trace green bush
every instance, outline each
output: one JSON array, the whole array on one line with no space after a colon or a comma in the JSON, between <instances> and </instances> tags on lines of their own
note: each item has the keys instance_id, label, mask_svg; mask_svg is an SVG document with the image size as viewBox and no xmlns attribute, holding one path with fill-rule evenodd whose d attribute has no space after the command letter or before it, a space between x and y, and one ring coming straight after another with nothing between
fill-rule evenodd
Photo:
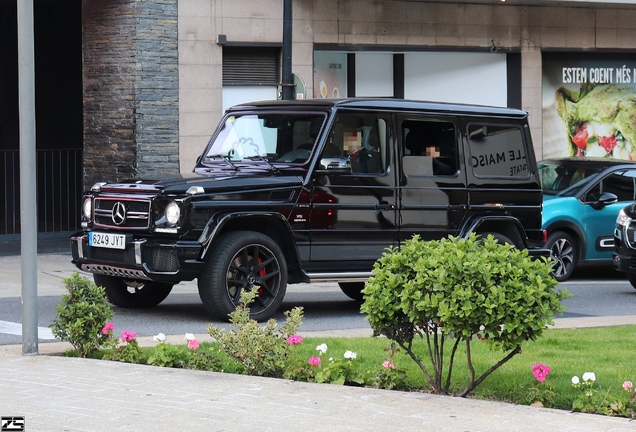
<instances>
[{"instance_id":1,"label":"green bush","mask_svg":"<svg viewBox=\"0 0 636 432\"><path fill-rule=\"evenodd\" d=\"M241 304L229 315L231 323L235 326L235 330L227 331L212 324L209 325L207 331L218 343L218 349L241 366L245 374L250 375L277 377L283 376L289 359L293 353L293 345L287 343L286 339L295 334L302 323L303 315L302 308L297 308L284 312L287 318L277 331L277 323L275 319L268 320L266 324L262 326L257 322L249 318L250 314L249 304L254 300L257 294L256 288L252 291L244 291L241 295Z\"/></svg>"},{"instance_id":2,"label":"green bush","mask_svg":"<svg viewBox=\"0 0 636 432\"><path fill-rule=\"evenodd\" d=\"M470 372L467 385L456 394L464 397L495 370L521 351L521 342L536 339L553 320L554 314L562 313L561 301L570 295L565 291L554 291L557 282L550 274L553 265L546 259L533 260L526 250L516 249L510 245L500 245L491 235L484 239L472 233L466 240L452 237L436 241L422 241L418 235L404 242L400 248L392 248L374 264L373 274L363 291L365 301L361 307L376 334L382 334L397 342L417 364L436 393L449 394L453 364L459 343L465 343L467 365ZM476 338L488 344L491 348L505 351L507 355L477 378L471 357L470 344ZM418 338L425 339L429 358L424 360L415 353L413 345ZM452 341L448 361L446 341Z\"/></svg>"},{"instance_id":3,"label":"green bush","mask_svg":"<svg viewBox=\"0 0 636 432\"><path fill-rule=\"evenodd\" d=\"M108 335L101 332L105 324L110 320L113 315L105 296L103 288L96 286L93 282L76 272L69 278L63 280L69 294L62 295L62 304L57 306L57 315L51 326L52 332L57 338L69 342L77 352L78 357L88 357L95 351L101 348L108 339Z\"/></svg>"}]
</instances>

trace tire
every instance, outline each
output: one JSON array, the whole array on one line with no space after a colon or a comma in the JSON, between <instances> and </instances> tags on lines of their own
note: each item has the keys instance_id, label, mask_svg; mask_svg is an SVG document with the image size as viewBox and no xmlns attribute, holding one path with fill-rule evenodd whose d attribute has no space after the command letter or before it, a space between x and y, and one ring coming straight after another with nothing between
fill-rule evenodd
<instances>
[{"instance_id":1,"label":"tire","mask_svg":"<svg viewBox=\"0 0 636 432\"><path fill-rule=\"evenodd\" d=\"M199 295L206 309L213 317L228 321L228 316L240 303L240 296L244 289L251 289L255 285L260 286L258 295L250 306L250 318L260 322L270 318L281 305L285 295L287 282L287 266L281 249L271 238L261 233L249 231L236 231L222 235L216 243L217 249L209 256L205 267L198 280ZM256 256L259 265L251 265Z\"/></svg>"},{"instance_id":2,"label":"tire","mask_svg":"<svg viewBox=\"0 0 636 432\"><path fill-rule=\"evenodd\" d=\"M546 246L550 251L550 255L554 262L553 270L552 274L558 282L563 282L570 278L576 266L577 262L578 253L576 244L571 236L565 232L561 231L556 231L549 235Z\"/></svg>"},{"instance_id":3,"label":"tire","mask_svg":"<svg viewBox=\"0 0 636 432\"><path fill-rule=\"evenodd\" d=\"M107 300L114 305L125 308L148 308L153 307L161 303L170 293L173 287L172 284L138 280L126 279L118 277L96 274L94 276L95 284L104 288Z\"/></svg>"},{"instance_id":4,"label":"tire","mask_svg":"<svg viewBox=\"0 0 636 432\"><path fill-rule=\"evenodd\" d=\"M358 302L363 302L363 296L362 291L365 286L365 282L339 282L339 286L343 293L350 298Z\"/></svg>"},{"instance_id":5,"label":"tire","mask_svg":"<svg viewBox=\"0 0 636 432\"><path fill-rule=\"evenodd\" d=\"M630 273L629 274L628 272L627 277L631 285L636 289L636 274Z\"/></svg>"}]
</instances>

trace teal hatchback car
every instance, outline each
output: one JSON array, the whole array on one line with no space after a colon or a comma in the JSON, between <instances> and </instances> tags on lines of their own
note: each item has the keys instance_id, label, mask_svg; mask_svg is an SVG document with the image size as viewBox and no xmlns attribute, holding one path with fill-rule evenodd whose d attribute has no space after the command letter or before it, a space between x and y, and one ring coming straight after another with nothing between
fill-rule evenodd
<instances>
[{"instance_id":1,"label":"teal hatchback car","mask_svg":"<svg viewBox=\"0 0 636 432\"><path fill-rule=\"evenodd\" d=\"M540 161L538 165L543 191L542 227L548 232L546 246L555 262L553 274L558 281L565 281L570 277L577 266L594 263L611 263L614 244L614 229L618 213L623 207L636 200L636 162L604 158L571 157Z\"/></svg>"}]
</instances>

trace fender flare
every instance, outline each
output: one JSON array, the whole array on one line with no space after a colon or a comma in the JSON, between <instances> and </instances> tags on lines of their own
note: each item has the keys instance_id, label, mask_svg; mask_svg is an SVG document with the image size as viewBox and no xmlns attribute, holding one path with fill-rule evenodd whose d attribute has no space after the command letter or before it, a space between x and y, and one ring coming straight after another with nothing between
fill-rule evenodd
<instances>
[{"instance_id":1,"label":"fender flare","mask_svg":"<svg viewBox=\"0 0 636 432\"><path fill-rule=\"evenodd\" d=\"M471 218L463 224L459 231L459 238L466 238L471 233L480 231L480 227L491 222L504 223L504 226L512 227L517 236L511 236L508 230L488 229L488 231L492 231L512 237L517 237L515 238L509 238L514 242L521 241L521 247L525 249L527 246L527 236L521 222L516 218L512 216L498 215L484 215Z\"/></svg>"},{"instance_id":2,"label":"fender flare","mask_svg":"<svg viewBox=\"0 0 636 432\"><path fill-rule=\"evenodd\" d=\"M266 229L268 226L273 227L277 234L277 238L282 241L281 247L288 263L288 268L297 270L301 273L300 255L295 241L292 234L292 230L287 219L278 212L268 211L254 211L250 212L240 211L235 212L229 212L217 213L212 216L204 228L198 240L202 246L201 259L205 259L211 246L217 238L226 232L225 228L236 221L242 219L260 219L267 218L271 220L274 225L245 223L245 230L249 230L259 232L271 236L271 230Z\"/></svg>"},{"instance_id":3,"label":"fender flare","mask_svg":"<svg viewBox=\"0 0 636 432\"><path fill-rule=\"evenodd\" d=\"M574 240L580 242L581 248L581 253L585 253L587 246L587 241L584 233L580 227L575 223L571 221L565 220L559 220L561 221L556 221L549 225L545 227L549 236L552 232L562 230L574 232L576 237ZM581 259L581 256L576 258Z\"/></svg>"}]
</instances>

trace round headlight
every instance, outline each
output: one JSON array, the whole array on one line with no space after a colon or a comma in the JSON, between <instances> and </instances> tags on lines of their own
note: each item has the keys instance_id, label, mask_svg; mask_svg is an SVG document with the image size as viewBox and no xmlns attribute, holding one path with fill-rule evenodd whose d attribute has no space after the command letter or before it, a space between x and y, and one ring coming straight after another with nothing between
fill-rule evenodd
<instances>
[{"instance_id":1,"label":"round headlight","mask_svg":"<svg viewBox=\"0 0 636 432\"><path fill-rule=\"evenodd\" d=\"M83 214L84 216L87 220L91 220L92 212L92 199L90 198L86 198L83 203Z\"/></svg>"},{"instance_id":2,"label":"round headlight","mask_svg":"<svg viewBox=\"0 0 636 432\"><path fill-rule=\"evenodd\" d=\"M165 216L166 220L170 226L174 226L178 223L180 216L180 210L179 206L176 202L172 201L166 207L165 212Z\"/></svg>"}]
</instances>

